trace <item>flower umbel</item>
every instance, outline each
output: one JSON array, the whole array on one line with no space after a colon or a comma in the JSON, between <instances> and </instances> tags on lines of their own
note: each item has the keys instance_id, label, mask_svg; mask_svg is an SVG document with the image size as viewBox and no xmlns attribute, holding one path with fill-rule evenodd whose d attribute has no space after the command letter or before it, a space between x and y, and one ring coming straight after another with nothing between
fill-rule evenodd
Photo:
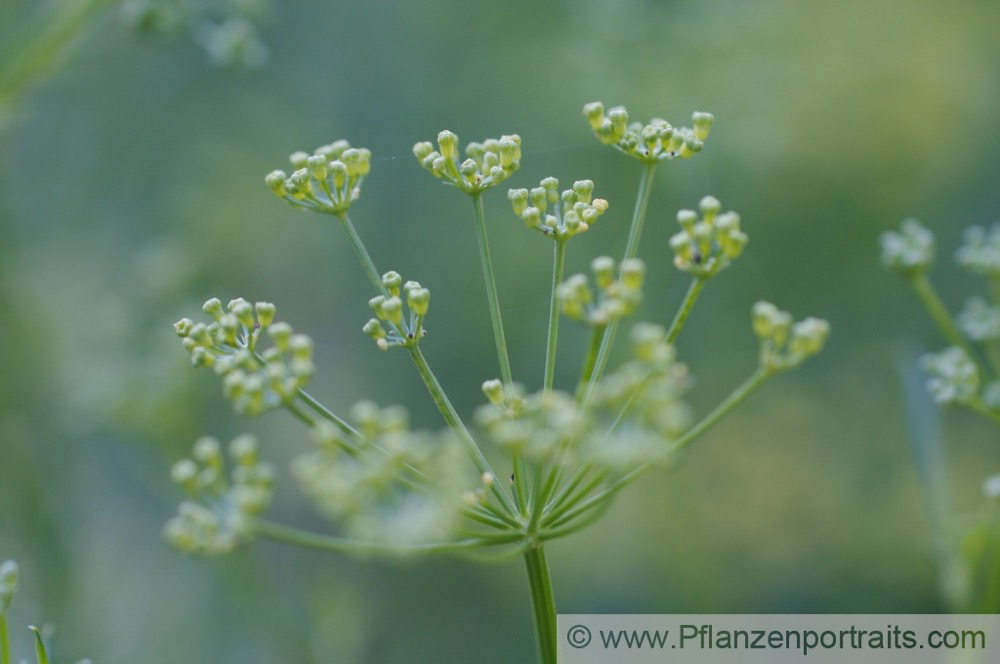
<instances>
[{"instance_id":1,"label":"flower umbel","mask_svg":"<svg viewBox=\"0 0 1000 664\"><path fill-rule=\"evenodd\" d=\"M420 164L433 175L444 182L470 194L475 194L486 190L505 180L519 168L521 156L521 138L516 134L502 136L498 139L487 139L481 143L469 143L465 149L467 158L459 163L459 141L455 133L445 130L438 134L438 150L429 142L421 142L414 145L413 152Z\"/></svg>"},{"instance_id":2,"label":"flower umbel","mask_svg":"<svg viewBox=\"0 0 1000 664\"><path fill-rule=\"evenodd\" d=\"M625 106L617 106L606 111L602 102L593 102L585 105L583 111L596 137L604 144L611 145L626 154L647 163L655 163L676 158L689 158L701 150L714 121L714 116L706 112L695 112L692 116L692 127L675 127L665 120L656 117L645 125L637 122L629 123L629 116Z\"/></svg>"},{"instance_id":3,"label":"flower umbel","mask_svg":"<svg viewBox=\"0 0 1000 664\"><path fill-rule=\"evenodd\" d=\"M295 152L288 158L294 170L289 174L282 170L275 170L266 176L265 182L276 195L295 207L316 212L339 215L345 213L360 195L360 189L364 178L370 171L371 152L364 148L352 148L346 140L338 140L333 143L317 148L311 156L305 152Z\"/></svg>"},{"instance_id":4,"label":"flower umbel","mask_svg":"<svg viewBox=\"0 0 1000 664\"><path fill-rule=\"evenodd\" d=\"M607 200L592 197L594 184L591 180L581 180L574 182L573 187L564 191L560 194L558 190L559 183L556 178L550 177L542 180L539 186L531 189L510 189L508 194L514 213L520 217L527 227L553 239L564 240L588 230L609 207Z\"/></svg>"}]
</instances>

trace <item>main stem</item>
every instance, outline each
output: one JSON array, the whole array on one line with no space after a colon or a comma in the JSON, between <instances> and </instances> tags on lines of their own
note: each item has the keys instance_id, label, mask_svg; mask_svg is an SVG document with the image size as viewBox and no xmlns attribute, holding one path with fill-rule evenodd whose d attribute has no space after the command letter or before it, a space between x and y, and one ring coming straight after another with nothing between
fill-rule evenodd
<instances>
[{"instance_id":1,"label":"main stem","mask_svg":"<svg viewBox=\"0 0 1000 664\"><path fill-rule=\"evenodd\" d=\"M539 544L525 552L524 557L527 570L533 607L539 658L539 664L557 664L557 640L556 607L547 563L545 558L543 545Z\"/></svg>"},{"instance_id":2,"label":"main stem","mask_svg":"<svg viewBox=\"0 0 1000 664\"><path fill-rule=\"evenodd\" d=\"M389 294L365 246L354 228L349 217L346 212L341 212L337 216L344 230L348 236L351 245L365 273L375 290L384 296L388 296Z\"/></svg>"},{"instance_id":3,"label":"main stem","mask_svg":"<svg viewBox=\"0 0 1000 664\"><path fill-rule=\"evenodd\" d=\"M0 613L0 664L10 664L9 637L6 617L6 613Z\"/></svg>"}]
</instances>

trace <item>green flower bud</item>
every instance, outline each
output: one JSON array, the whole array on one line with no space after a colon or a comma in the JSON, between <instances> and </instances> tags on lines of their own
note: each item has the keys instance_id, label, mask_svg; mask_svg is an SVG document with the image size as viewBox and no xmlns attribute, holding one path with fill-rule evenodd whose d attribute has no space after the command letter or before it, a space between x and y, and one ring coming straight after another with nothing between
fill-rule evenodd
<instances>
[{"instance_id":1,"label":"green flower bud","mask_svg":"<svg viewBox=\"0 0 1000 664\"><path fill-rule=\"evenodd\" d=\"M499 152L500 166L506 170L516 169L519 164L520 150L518 145L511 137L503 137L499 143Z\"/></svg>"},{"instance_id":2,"label":"green flower bud","mask_svg":"<svg viewBox=\"0 0 1000 664\"><path fill-rule=\"evenodd\" d=\"M267 302L257 302L255 305L255 310L257 318L257 321L261 328L267 328L272 324L276 312L276 308L274 304Z\"/></svg>"},{"instance_id":3,"label":"green flower bud","mask_svg":"<svg viewBox=\"0 0 1000 664\"><path fill-rule=\"evenodd\" d=\"M199 471L198 465L192 459L182 459L174 464L171 469L170 476L172 481L183 488L191 494L197 489L196 482Z\"/></svg>"},{"instance_id":4,"label":"green flower bud","mask_svg":"<svg viewBox=\"0 0 1000 664\"><path fill-rule=\"evenodd\" d=\"M292 329L289 324L282 322L277 322L268 327L268 333L277 348L283 352L287 352L289 340L292 334Z\"/></svg>"},{"instance_id":5,"label":"green flower bud","mask_svg":"<svg viewBox=\"0 0 1000 664\"><path fill-rule=\"evenodd\" d=\"M624 107L615 107L609 111L607 116L611 123L612 127L612 135L619 141L625 134L628 121L628 113Z\"/></svg>"},{"instance_id":6,"label":"green flower bud","mask_svg":"<svg viewBox=\"0 0 1000 664\"><path fill-rule=\"evenodd\" d=\"M794 355L802 356L803 358L814 355L821 350L830 332L830 324L824 320L810 317L796 323L792 329L792 334L789 344L789 351Z\"/></svg>"},{"instance_id":7,"label":"green flower bud","mask_svg":"<svg viewBox=\"0 0 1000 664\"><path fill-rule=\"evenodd\" d=\"M305 168L307 164L310 155L303 151L298 151L293 153L289 157L289 161L293 169L299 170Z\"/></svg>"},{"instance_id":8,"label":"green flower bud","mask_svg":"<svg viewBox=\"0 0 1000 664\"><path fill-rule=\"evenodd\" d=\"M576 195L578 200L587 204L591 203L594 186L594 182L590 180L580 180L573 183L573 190Z\"/></svg>"},{"instance_id":9,"label":"green flower bud","mask_svg":"<svg viewBox=\"0 0 1000 664\"><path fill-rule=\"evenodd\" d=\"M637 291L641 289L643 283L645 272L645 265L643 261L637 258L631 258L623 261L620 266L621 274L621 279L624 286L630 290Z\"/></svg>"},{"instance_id":10,"label":"green flower bud","mask_svg":"<svg viewBox=\"0 0 1000 664\"><path fill-rule=\"evenodd\" d=\"M285 194L285 183L288 177L285 171L279 170L274 170L265 177L265 184L271 189L273 193L283 198Z\"/></svg>"},{"instance_id":11,"label":"green flower bud","mask_svg":"<svg viewBox=\"0 0 1000 664\"><path fill-rule=\"evenodd\" d=\"M710 223L715 217L721 209L721 204L719 200L712 196L704 196L698 205L704 217L704 219Z\"/></svg>"},{"instance_id":12,"label":"green flower bud","mask_svg":"<svg viewBox=\"0 0 1000 664\"><path fill-rule=\"evenodd\" d=\"M221 448L219 442L215 437L205 436L198 439L193 448L193 455L194 459L208 466L217 468L222 466L222 457Z\"/></svg>"},{"instance_id":13,"label":"green flower bud","mask_svg":"<svg viewBox=\"0 0 1000 664\"><path fill-rule=\"evenodd\" d=\"M780 312L776 306L769 302L763 301L759 301L753 305L752 312L752 328L755 335L762 341L770 338L773 333L776 318Z\"/></svg>"},{"instance_id":14,"label":"green flower bud","mask_svg":"<svg viewBox=\"0 0 1000 664\"><path fill-rule=\"evenodd\" d=\"M402 302L400 298L394 296L385 299L382 303L381 308L381 312L385 317L389 321L397 326L402 324Z\"/></svg>"},{"instance_id":15,"label":"green flower bud","mask_svg":"<svg viewBox=\"0 0 1000 664\"><path fill-rule=\"evenodd\" d=\"M692 210L679 210L676 217L679 224L690 233L698 219L697 213Z\"/></svg>"},{"instance_id":16,"label":"green flower bud","mask_svg":"<svg viewBox=\"0 0 1000 664\"><path fill-rule=\"evenodd\" d=\"M407 290L407 307L418 316L423 316L427 314L430 296L430 290L423 288L416 288Z\"/></svg>"},{"instance_id":17,"label":"green flower bud","mask_svg":"<svg viewBox=\"0 0 1000 664\"><path fill-rule=\"evenodd\" d=\"M229 454L240 466L251 466L257 463L258 444L257 439L253 436L249 434L242 434L232 440L229 447Z\"/></svg>"},{"instance_id":18,"label":"green flower bud","mask_svg":"<svg viewBox=\"0 0 1000 664\"><path fill-rule=\"evenodd\" d=\"M584 115L586 116L593 131L598 131L601 127L604 121L604 105L600 102L592 102L584 105L583 110Z\"/></svg>"},{"instance_id":19,"label":"green flower bud","mask_svg":"<svg viewBox=\"0 0 1000 664\"><path fill-rule=\"evenodd\" d=\"M382 281L383 285L392 296L399 296L400 292L400 286L402 282L402 278L396 271L389 271L382 276Z\"/></svg>"},{"instance_id":20,"label":"green flower bud","mask_svg":"<svg viewBox=\"0 0 1000 664\"><path fill-rule=\"evenodd\" d=\"M184 338L188 336L194 326L194 322L188 318L182 318L174 324L175 333L180 337Z\"/></svg>"},{"instance_id":21,"label":"green flower bud","mask_svg":"<svg viewBox=\"0 0 1000 664\"><path fill-rule=\"evenodd\" d=\"M596 284L598 288L605 289L614 281L614 275L615 261L611 257L605 256L601 256L592 260L591 265L591 269L594 275Z\"/></svg>"},{"instance_id":22,"label":"green flower bud","mask_svg":"<svg viewBox=\"0 0 1000 664\"><path fill-rule=\"evenodd\" d=\"M511 203L515 214L521 216L524 211L528 206L529 193L527 189L512 189L508 191L508 199Z\"/></svg>"},{"instance_id":23,"label":"green flower bud","mask_svg":"<svg viewBox=\"0 0 1000 664\"><path fill-rule=\"evenodd\" d=\"M349 176L347 165L342 161L338 159L330 162L328 166L329 170L329 175L332 179L336 190L341 190L344 186Z\"/></svg>"},{"instance_id":24,"label":"green flower bud","mask_svg":"<svg viewBox=\"0 0 1000 664\"><path fill-rule=\"evenodd\" d=\"M492 404L496 406L501 406L504 402L504 387L502 382L498 378L485 381L482 385L482 391L490 402Z\"/></svg>"},{"instance_id":25,"label":"green flower bud","mask_svg":"<svg viewBox=\"0 0 1000 664\"><path fill-rule=\"evenodd\" d=\"M307 163L307 168L312 177L321 181L326 179L328 167L328 161L323 155L313 155L308 158Z\"/></svg>"},{"instance_id":26,"label":"green flower bud","mask_svg":"<svg viewBox=\"0 0 1000 664\"><path fill-rule=\"evenodd\" d=\"M714 121L714 117L711 113L705 112L695 112L692 116L693 129L694 135L698 140L703 141L708 137L710 129Z\"/></svg>"},{"instance_id":27,"label":"green flower bud","mask_svg":"<svg viewBox=\"0 0 1000 664\"><path fill-rule=\"evenodd\" d=\"M368 302L368 306L375 314L379 320L385 320L386 316L383 312L383 305L386 299L385 296L380 295L371 298Z\"/></svg>"},{"instance_id":28,"label":"green flower bud","mask_svg":"<svg viewBox=\"0 0 1000 664\"><path fill-rule=\"evenodd\" d=\"M467 178L473 181L479 170L479 166L473 159L469 158L462 162L459 168L460 173ZM444 165L442 162L441 169L443 172ZM437 164L435 164L435 172L437 172Z\"/></svg>"},{"instance_id":29,"label":"green flower bud","mask_svg":"<svg viewBox=\"0 0 1000 664\"><path fill-rule=\"evenodd\" d=\"M309 337L303 334L294 334L289 341L289 348L292 355L295 359L307 359L311 358L313 350L313 342Z\"/></svg>"},{"instance_id":30,"label":"green flower bud","mask_svg":"<svg viewBox=\"0 0 1000 664\"><path fill-rule=\"evenodd\" d=\"M921 365L931 375L926 386L937 403L944 404L951 403L965 405L975 402L980 386L980 378L975 364L962 348L952 346L939 353L926 355L921 358Z\"/></svg>"},{"instance_id":31,"label":"green flower bud","mask_svg":"<svg viewBox=\"0 0 1000 664\"><path fill-rule=\"evenodd\" d=\"M413 153L419 162L423 164L425 159L434 152L433 145L429 142L425 141L416 143L413 148Z\"/></svg>"},{"instance_id":32,"label":"green flower bud","mask_svg":"<svg viewBox=\"0 0 1000 664\"><path fill-rule=\"evenodd\" d=\"M533 206L538 208L540 211L545 212L548 204L548 195L546 189L542 187L535 187L530 190L529 194Z\"/></svg>"},{"instance_id":33,"label":"green flower bud","mask_svg":"<svg viewBox=\"0 0 1000 664\"><path fill-rule=\"evenodd\" d=\"M467 145L465 150L467 157L475 161L481 161L485 153L485 149L482 143L472 142Z\"/></svg>"},{"instance_id":34,"label":"green flower bud","mask_svg":"<svg viewBox=\"0 0 1000 664\"><path fill-rule=\"evenodd\" d=\"M521 217L525 224L530 228L539 228L542 222L541 211L536 207L528 207L521 212Z\"/></svg>"},{"instance_id":35,"label":"green flower bud","mask_svg":"<svg viewBox=\"0 0 1000 664\"><path fill-rule=\"evenodd\" d=\"M255 325L253 312L253 308L245 299L239 298L230 302L229 307L229 311L238 319L239 323L248 328L253 329Z\"/></svg>"},{"instance_id":36,"label":"green flower bud","mask_svg":"<svg viewBox=\"0 0 1000 664\"><path fill-rule=\"evenodd\" d=\"M380 321L377 319L370 319L363 327L362 329L365 334L370 337L377 340L385 337L387 333L383 328Z\"/></svg>"},{"instance_id":37,"label":"green flower bud","mask_svg":"<svg viewBox=\"0 0 1000 664\"><path fill-rule=\"evenodd\" d=\"M458 154L458 136L447 130L439 132L437 139L438 145L441 155L447 159L455 159Z\"/></svg>"},{"instance_id":38,"label":"green flower bud","mask_svg":"<svg viewBox=\"0 0 1000 664\"><path fill-rule=\"evenodd\" d=\"M540 181L541 188L545 191L545 196L548 203L554 204L559 202L560 198L559 190L558 189L559 183L558 179L551 177L547 177Z\"/></svg>"}]
</instances>

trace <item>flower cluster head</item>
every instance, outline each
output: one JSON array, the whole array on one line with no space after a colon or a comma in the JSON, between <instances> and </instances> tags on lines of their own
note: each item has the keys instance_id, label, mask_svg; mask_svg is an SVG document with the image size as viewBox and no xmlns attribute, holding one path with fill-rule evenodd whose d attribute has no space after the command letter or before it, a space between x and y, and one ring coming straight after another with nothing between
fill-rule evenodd
<instances>
[{"instance_id":1,"label":"flower cluster head","mask_svg":"<svg viewBox=\"0 0 1000 664\"><path fill-rule=\"evenodd\" d=\"M593 102L585 105L583 111L595 135L602 143L613 146L628 155L647 163L655 163L677 157L688 158L701 150L714 120L714 115L704 112L695 112L692 116L692 128L672 126L667 120L655 118L645 125L637 122L629 123L628 113L624 106L617 106L606 111L602 102Z\"/></svg>"},{"instance_id":2,"label":"flower cluster head","mask_svg":"<svg viewBox=\"0 0 1000 664\"><path fill-rule=\"evenodd\" d=\"M361 183L370 170L371 151L364 148L351 148L347 140L339 140L328 145L317 148L311 156L305 152L295 152L289 158L293 171L290 175L282 170L275 170L266 176L265 182L276 195L296 207L317 212L339 215L346 213L352 204L360 195Z\"/></svg>"},{"instance_id":3,"label":"flower cluster head","mask_svg":"<svg viewBox=\"0 0 1000 664\"><path fill-rule=\"evenodd\" d=\"M479 193L505 180L519 168L521 156L521 137L515 134L502 136L498 139L487 139L481 143L469 143L465 149L466 159L459 163L459 141L457 136L449 130L439 132L437 150L431 142L420 142L414 145L413 152L420 164L437 178L469 194Z\"/></svg>"},{"instance_id":4,"label":"flower cluster head","mask_svg":"<svg viewBox=\"0 0 1000 664\"><path fill-rule=\"evenodd\" d=\"M242 298L231 300L225 310L218 298L212 298L203 305L203 311L215 319L210 323L196 323L187 318L179 320L174 327L185 348L191 355L193 365L211 367L222 377L225 396L232 401L236 412L248 415L257 415L267 410L290 402L296 397L297 391L307 385L315 370L312 359L313 343L307 336L293 333L291 326L283 322L273 322L276 310L272 303L262 302L251 305ZM259 343L265 331L272 345L261 352Z\"/></svg>"},{"instance_id":5,"label":"flower cluster head","mask_svg":"<svg viewBox=\"0 0 1000 664\"><path fill-rule=\"evenodd\" d=\"M933 233L922 225L915 219L907 219L903 221L899 232L885 232L880 237L882 248L881 260L884 266L906 277L913 277L926 272L933 264L935 249L935 241Z\"/></svg>"},{"instance_id":6,"label":"flower cluster head","mask_svg":"<svg viewBox=\"0 0 1000 664\"><path fill-rule=\"evenodd\" d=\"M921 365L929 375L927 387L936 402L942 404L952 404L969 405L976 401L981 383L977 366L963 348L952 346L938 353L926 354L920 358Z\"/></svg>"},{"instance_id":7,"label":"flower cluster head","mask_svg":"<svg viewBox=\"0 0 1000 664\"><path fill-rule=\"evenodd\" d=\"M233 467L227 480L224 457L219 440L205 436L195 443L191 458L183 459L174 464L171 473L172 480L183 488L190 499L180 504L176 515L167 522L164 529L165 538L179 550L189 553L226 553L253 538L253 521L270 504L275 471L271 464L259 461L257 440L251 435L241 435L232 440L228 449Z\"/></svg>"},{"instance_id":8,"label":"flower cluster head","mask_svg":"<svg viewBox=\"0 0 1000 664\"><path fill-rule=\"evenodd\" d=\"M594 259L590 264L597 290L596 296L586 276L582 274L573 275L557 287L556 294L562 313L568 317L595 327L601 327L634 311L642 301L642 287L645 275L645 264L638 258L624 259L617 267L613 258L603 256Z\"/></svg>"},{"instance_id":9,"label":"flower cluster head","mask_svg":"<svg viewBox=\"0 0 1000 664\"><path fill-rule=\"evenodd\" d=\"M607 209L609 204L605 199L593 198L594 183L590 180L574 181L573 188L558 192L559 183L556 178L549 177L542 180L539 187L529 189L510 189L508 194L514 213L520 217L526 226L556 240L565 240L579 233L587 231Z\"/></svg>"},{"instance_id":10,"label":"flower cluster head","mask_svg":"<svg viewBox=\"0 0 1000 664\"><path fill-rule=\"evenodd\" d=\"M466 456L451 433L414 432L410 428L407 410L398 406L382 408L367 400L353 405L350 415L356 435L349 434L326 422L318 423L313 432L318 448L295 459L291 468L302 489L323 514L342 523L346 535L359 542L403 547L430 541L448 541L465 504L464 492L473 482L467 474Z\"/></svg>"},{"instance_id":11,"label":"flower cluster head","mask_svg":"<svg viewBox=\"0 0 1000 664\"><path fill-rule=\"evenodd\" d=\"M379 349L383 351L394 347L414 347L426 333L423 323L429 307L430 291L414 280L403 283L401 276L394 270L383 275L382 282L388 295L379 295L369 300L369 305L376 317L371 319L364 325L363 332L374 339ZM408 315L404 314L404 297Z\"/></svg>"},{"instance_id":12,"label":"flower cluster head","mask_svg":"<svg viewBox=\"0 0 1000 664\"><path fill-rule=\"evenodd\" d=\"M811 317L795 322L789 313L780 310L774 305L768 302L760 301L755 304L752 311L752 328L760 343L760 364L767 372L772 374L787 370L797 366L806 359L818 353L822 348L831 331L828 321Z\"/></svg>"},{"instance_id":13,"label":"flower cluster head","mask_svg":"<svg viewBox=\"0 0 1000 664\"><path fill-rule=\"evenodd\" d=\"M1000 306L993 306L981 297L972 297L966 302L965 307L957 316L957 323L968 339L979 342L986 342L1000 340Z\"/></svg>"},{"instance_id":14,"label":"flower cluster head","mask_svg":"<svg viewBox=\"0 0 1000 664\"><path fill-rule=\"evenodd\" d=\"M498 380L485 381L482 388L490 402L477 409L476 419L493 443L535 462L578 466L586 464L622 475L645 463L664 459L670 451L670 443L690 425L690 411L680 399L690 382L686 367L676 362L673 348L666 343L663 327L639 323L632 331L633 359L614 372L601 378L590 404L584 404L562 391L544 390L524 397L518 385L504 385ZM630 418L619 418L624 409L628 409Z\"/></svg>"},{"instance_id":15,"label":"flower cluster head","mask_svg":"<svg viewBox=\"0 0 1000 664\"><path fill-rule=\"evenodd\" d=\"M976 274L992 278L1000 278L1000 223L996 223L988 230L982 227L974 226L967 229L964 235L964 244L956 252L956 261L963 267Z\"/></svg>"},{"instance_id":16,"label":"flower cluster head","mask_svg":"<svg viewBox=\"0 0 1000 664\"><path fill-rule=\"evenodd\" d=\"M680 269L703 279L712 277L726 267L741 254L748 241L748 237L740 228L741 219L737 213L730 211L720 214L721 204L717 199L711 196L705 196L698 205L703 218L698 219L698 213L692 210L680 210L676 217L683 230L671 237L670 244L675 254L674 264Z\"/></svg>"}]
</instances>

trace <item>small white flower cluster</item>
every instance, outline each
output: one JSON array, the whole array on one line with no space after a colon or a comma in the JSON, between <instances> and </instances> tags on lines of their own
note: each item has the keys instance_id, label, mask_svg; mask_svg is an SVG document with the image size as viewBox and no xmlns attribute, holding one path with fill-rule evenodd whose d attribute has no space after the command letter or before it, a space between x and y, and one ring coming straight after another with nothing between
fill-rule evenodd
<instances>
[{"instance_id":1,"label":"small white flower cluster","mask_svg":"<svg viewBox=\"0 0 1000 664\"><path fill-rule=\"evenodd\" d=\"M695 112L692 116L693 128L675 127L665 120L656 118L645 124L634 122L630 124L627 110L623 105L606 110L601 101L585 104L583 111L595 135L602 143L614 146L625 153L647 163L655 163L677 157L688 158L701 151L714 121L714 115L704 112Z\"/></svg>"},{"instance_id":2,"label":"small white flower cluster","mask_svg":"<svg viewBox=\"0 0 1000 664\"><path fill-rule=\"evenodd\" d=\"M282 170L273 171L265 177L265 183L276 195L295 207L328 214L344 214L360 195L360 188L363 180L370 170L371 151L364 148L351 148L347 140L340 140L317 148L311 156L305 152L295 152L288 158L294 170L290 175Z\"/></svg>"},{"instance_id":3,"label":"small white flower cluster","mask_svg":"<svg viewBox=\"0 0 1000 664\"><path fill-rule=\"evenodd\" d=\"M459 163L459 141L457 135L447 130L439 132L437 150L431 142L420 142L414 145L413 153L423 168L442 181L470 194L482 192L504 181L520 168L521 150L521 137L515 134L503 136L499 139L488 139L480 143L474 142L467 145L465 151L467 158Z\"/></svg>"},{"instance_id":4,"label":"small white flower cluster","mask_svg":"<svg viewBox=\"0 0 1000 664\"><path fill-rule=\"evenodd\" d=\"M903 221L899 232L890 231L883 233L880 237L882 248L881 260L884 266L904 276L911 276L926 272L933 263L935 251L935 241L933 233L922 225L915 219L907 219Z\"/></svg>"},{"instance_id":5,"label":"small white flower cluster","mask_svg":"<svg viewBox=\"0 0 1000 664\"><path fill-rule=\"evenodd\" d=\"M242 298L231 300L224 311L220 300L213 298L204 303L203 310L215 319L211 324L197 323L185 317L173 326L196 366L212 367L222 378L224 395L233 402L236 412L248 415L257 415L267 410L293 401L300 389L307 385L315 370L312 360L313 344L307 336L293 333L291 326L282 322L274 322L276 308L271 303L259 302L252 306ZM273 345L259 353L258 343L265 329Z\"/></svg>"},{"instance_id":6,"label":"small white flower cluster","mask_svg":"<svg viewBox=\"0 0 1000 664\"><path fill-rule=\"evenodd\" d=\"M180 460L172 467L171 476L173 481L184 489L190 499L180 504L177 514L164 526L164 536L176 548L187 553L215 554L228 552L253 538L253 520L270 504L275 471L273 465L258 460L258 443L251 435L240 435L229 444L229 454L234 464L228 480L225 474L225 464L219 440L205 436L195 443L191 458Z\"/></svg>"},{"instance_id":7,"label":"small white flower cluster","mask_svg":"<svg viewBox=\"0 0 1000 664\"><path fill-rule=\"evenodd\" d=\"M788 312L782 311L769 302L759 301L754 306L752 312L752 328L760 343L760 365L769 373L778 373L795 367L821 350L830 332L830 326L827 321L811 317L795 322Z\"/></svg>"},{"instance_id":8,"label":"small white flower cluster","mask_svg":"<svg viewBox=\"0 0 1000 664\"><path fill-rule=\"evenodd\" d=\"M376 317L369 320L363 327L363 332L374 340L378 348L383 351L396 347L411 347L416 345L425 334L423 323L429 308L430 291L414 280L403 283L402 277L394 270L382 275L382 283L388 294L375 296L369 300L369 306ZM404 315L403 307L404 302L403 295L409 315Z\"/></svg>"},{"instance_id":9,"label":"small white flower cluster","mask_svg":"<svg viewBox=\"0 0 1000 664\"><path fill-rule=\"evenodd\" d=\"M558 180L552 176L542 180L539 187L529 189L510 189L508 194L514 213L520 217L526 226L556 240L565 240L589 229L608 208L609 204L605 199L593 199L594 182L590 180L575 181L572 188L565 190L560 194Z\"/></svg>"},{"instance_id":10,"label":"small white flower cluster","mask_svg":"<svg viewBox=\"0 0 1000 664\"><path fill-rule=\"evenodd\" d=\"M362 401L352 408L351 417L359 436L349 436L323 421L313 429L318 448L293 460L292 471L303 491L323 514L340 522L347 536L360 542L401 547L428 541L448 542L464 504L463 494L470 485L467 460L462 449L449 433L414 432L410 428L406 410L398 406L380 408L370 401Z\"/></svg>"},{"instance_id":11,"label":"small white flower cluster","mask_svg":"<svg viewBox=\"0 0 1000 664\"><path fill-rule=\"evenodd\" d=\"M679 269L703 279L711 278L717 274L741 254L748 241L748 237L740 228L741 219L737 213L730 211L720 214L722 204L713 196L706 196L700 202L699 207L702 217L698 220L698 213L692 210L680 210L676 217L683 230L671 238L670 245L675 254L674 264Z\"/></svg>"},{"instance_id":12,"label":"small white flower cluster","mask_svg":"<svg viewBox=\"0 0 1000 664\"><path fill-rule=\"evenodd\" d=\"M569 318L583 322L591 327L602 327L633 312L642 301L642 288L645 276L645 264L638 258L624 259L617 267L613 258L603 256L594 259L590 264L597 290L596 295L587 277L581 273L571 276L557 287L556 294L562 313ZM614 276L617 268L618 276Z\"/></svg>"}]
</instances>

